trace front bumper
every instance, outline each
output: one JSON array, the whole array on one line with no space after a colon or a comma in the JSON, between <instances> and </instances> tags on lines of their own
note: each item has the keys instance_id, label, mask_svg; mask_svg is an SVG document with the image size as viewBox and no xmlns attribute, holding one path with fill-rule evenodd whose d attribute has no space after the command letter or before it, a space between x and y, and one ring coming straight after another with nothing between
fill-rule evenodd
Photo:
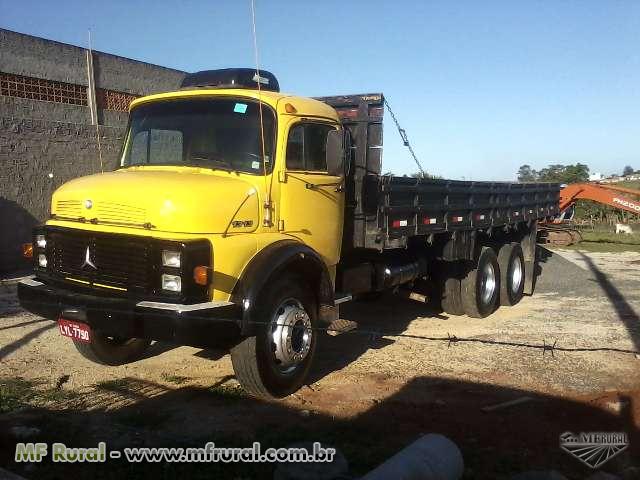
<instances>
[{"instance_id":1,"label":"front bumper","mask_svg":"<svg viewBox=\"0 0 640 480\"><path fill-rule=\"evenodd\" d=\"M79 317L94 330L109 336L116 336L124 338L144 338L200 347L220 347L227 348L240 340L240 320L242 316L241 308L237 305L226 302L211 302L194 305L183 305L138 301L122 298L104 297L85 294L45 284L37 279L24 279L18 285L18 296L20 303L26 310L51 320L57 320L64 311L72 311L75 318Z\"/></svg>"}]
</instances>

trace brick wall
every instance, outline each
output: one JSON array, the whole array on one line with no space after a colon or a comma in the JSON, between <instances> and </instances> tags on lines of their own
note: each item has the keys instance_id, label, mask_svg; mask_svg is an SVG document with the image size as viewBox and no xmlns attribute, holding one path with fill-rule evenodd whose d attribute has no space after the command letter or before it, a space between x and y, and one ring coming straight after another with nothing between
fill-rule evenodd
<instances>
[{"instance_id":1,"label":"brick wall","mask_svg":"<svg viewBox=\"0 0 640 480\"><path fill-rule=\"evenodd\" d=\"M50 196L55 189L70 179L101 171L97 149L96 126L91 124L91 114L88 106L7 96L5 88L5 95L0 95L0 274L6 274L29 266L21 257L21 244L30 241L32 227L47 220L50 210ZM88 81L85 49L0 29L0 73L67 83L87 87ZM106 91L112 92L111 99L120 92L137 96L176 89L185 73L100 52L93 52L95 85L99 99L104 101ZM101 149L105 171L113 170L117 164L127 118L127 112L107 109L98 112Z\"/></svg>"}]
</instances>

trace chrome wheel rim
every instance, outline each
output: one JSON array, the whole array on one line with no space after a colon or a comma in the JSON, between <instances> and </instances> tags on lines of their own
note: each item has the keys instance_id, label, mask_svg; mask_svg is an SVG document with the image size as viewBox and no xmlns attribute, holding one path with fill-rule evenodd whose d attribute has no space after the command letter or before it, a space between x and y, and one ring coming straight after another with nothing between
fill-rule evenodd
<instances>
[{"instance_id":1,"label":"chrome wheel rim","mask_svg":"<svg viewBox=\"0 0 640 480\"><path fill-rule=\"evenodd\" d=\"M482 271L481 288L480 290L481 294L481 299L483 304L489 304L493 297L496 287L496 278L494 266L490 263L486 263Z\"/></svg>"},{"instance_id":2,"label":"chrome wheel rim","mask_svg":"<svg viewBox=\"0 0 640 480\"><path fill-rule=\"evenodd\" d=\"M313 337L311 319L301 303L295 299L291 298L283 301L276 310L270 326L272 350L276 367L283 373L289 373L296 369L305 359L309 353Z\"/></svg>"},{"instance_id":3,"label":"chrome wheel rim","mask_svg":"<svg viewBox=\"0 0 640 480\"><path fill-rule=\"evenodd\" d=\"M519 257L515 257L512 261L511 270L511 279L510 284L512 293L516 294L519 290L522 283L523 277L523 272L522 263Z\"/></svg>"}]
</instances>

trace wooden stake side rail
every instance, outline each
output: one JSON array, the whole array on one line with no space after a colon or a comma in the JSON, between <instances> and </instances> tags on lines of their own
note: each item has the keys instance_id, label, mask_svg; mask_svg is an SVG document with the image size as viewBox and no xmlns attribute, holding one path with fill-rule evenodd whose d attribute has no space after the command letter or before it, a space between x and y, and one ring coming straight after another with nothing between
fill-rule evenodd
<instances>
[{"instance_id":1,"label":"wooden stake side rail","mask_svg":"<svg viewBox=\"0 0 640 480\"><path fill-rule=\"evenodd\" d=\"M525 183L481 182L429 179L421 179L406 177L380 176L378 184L378 227L385 232L388 239L395 239L405 236L425 235L450 231L480 229L514 224L525 221L538 220L556 215L558 212L560 185L556 183Z\"/></svg>"}]
</instances>

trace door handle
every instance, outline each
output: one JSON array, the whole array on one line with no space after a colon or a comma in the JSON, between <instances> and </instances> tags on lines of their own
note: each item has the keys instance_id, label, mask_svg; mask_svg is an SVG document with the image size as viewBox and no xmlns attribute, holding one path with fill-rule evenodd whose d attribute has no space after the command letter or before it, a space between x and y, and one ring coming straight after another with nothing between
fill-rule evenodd
<instances>
[{"instance_id":1,"label":"door handle","mask_svg":"<svg viewBox=\"0 0 640 480\"><path fill-rule=\"evenodd\" d=\"M329 186L334 186L336 187L335 192L342 192L344 188L342 180L341 182L331 183L322 183L318 184L310 183L305 183L305 187L308 189L314 189L318 187Z\"/></svg>"}]
</instances>

